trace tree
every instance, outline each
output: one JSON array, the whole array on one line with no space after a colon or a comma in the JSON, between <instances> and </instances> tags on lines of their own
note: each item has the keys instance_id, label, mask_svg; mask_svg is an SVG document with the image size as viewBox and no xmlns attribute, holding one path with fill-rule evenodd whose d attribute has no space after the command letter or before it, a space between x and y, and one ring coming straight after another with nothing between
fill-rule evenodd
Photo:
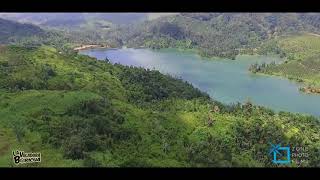
<instances>
[{"instance_id":1,"label":"tree","mask_svg":"<svg viewBox=\"0 0 320 180\"><path fill-rule=\"evenodd\" d=\"M82 138L78 135L72 135L71 137L66 140L63 147L64 153L64 154L67 158L76 159L82 159L85 157L85 153L87 149L86 148Z\"/></svg>"},{"instance_id":2,"label":"tree","mask_svg":"<svg viewBox=\"0 0 320 180\"><path fill-rule=\"evenodd\" d=\"M22 138L24 137L26 132L26 128L24 124L20 121L18 120L14 122L13 125L13 130L15 134L18 141L21 142Z\"/></svg>"}]
</instances>

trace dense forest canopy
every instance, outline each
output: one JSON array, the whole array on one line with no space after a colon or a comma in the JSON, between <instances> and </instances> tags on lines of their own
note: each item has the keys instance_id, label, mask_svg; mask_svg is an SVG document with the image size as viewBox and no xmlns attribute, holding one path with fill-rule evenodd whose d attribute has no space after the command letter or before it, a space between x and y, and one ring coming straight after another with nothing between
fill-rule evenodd
<instances>
[{"instance_id":1,"label":"dense forest canopy","mask_svg":"<svg viewBox=\"0 0 320 180\"><path fill-rule=\"evenodd\" d=\"M181 14L163 17L140 24L136 24L121 28L114 31L110 31L109 37L119 39L124 44L130 47L137 47L141 46L155 48L177 47L190 49L191 48L198 50L201 55L210 57L214 56L223 57L234 59L235 56L243 51L246 53L252 52L265 41L280 36L302 32L319 32L319 23L317 20L318 14L281 13L181 13Z\"/></svg>"},{"instance_id":2,"label":"dense forest canopy","mask_svg":"<svg viewBox=\"0 0 320 180\"><path fill-rule=\"evenodd\" d=\"M88 44L92 43L101 44L107 44L113 47L121 47L124 45L130 47L166 48L171 47L186 49L193 49L203 56L212 57L223 57L233 59L239 54L257 53L256 49L268 40L282 36L304 32L315 33L319 33L319 14L315 13L192 13L166 14L159 16L153 15L158 18L152 18L152 13L119 14L115 13L72 13L67 15L63 13L47 14L40 15L36 14L9 14L3 13L0 17L4 17L10 19L19 19L23 22L33 23L38 22L41 26L49 31L53 31L52 27L63 27L61 28L54 28L59 35L49 35L48 41L58 41L55 39L68 39L68 43L79 44ZM30 37L27 41L38 42L40 38Z\"/></svg>"},{"instance_id":3,"label":"dense forest canopy","mask_svg":"<svg viewBox=\"0 0 320 180\"><path fill-rule=\"evenodd\" d=\"M284 112L275 112L267 108L255 105L250 102L227 105L217 102L206 94L185 81L161 74L159 71L120 65L78 54L72 49L76 46L86 44L107 44L113 47L134 47L194 49L203 56L215 56L233 59L238 53L277 54L286 59L287 64L253 65L250 71L274 74L279 73L308 82L311 78L313 83L318 83L317 75L319 46L319 42L315 37L319 31L319 15L314 13L182 13L150 18L143 22L126 25L113 25L98 18L93 14L94 23L85 14L71 19L69 28L50 29L50 26L58 26L66 22L55 17L51 19L40 19L36 16L26 16L24 21L29 23L38 22L41 27L0 19L0 166L14 166L12 159L12 148L43 153L41 164L25 164L21 166L88 167L271 167L297 166L320 167L320 122L318 117ZM308 148L309 159L302 162L293 159L290 165L273 164L269 155L270 143L279 143ZM300 68L309 68L301 77L295 77L296 73L306 70ZM80 25L78 30L71 28ZM141 17L131 17L136 20Z\"/></svg>"},{"instance_id":4,"label":"dense forest canopy","mask_svg":"<svg viewBox=\"0 0 320 180\"><path fill-rule=\"evenodd\" d=\"M86 24L90 21L105 21L109 22L113 24L125 24L137 22L145 20L148 18L148 13L0 13L0 17L20 22L26 22L45 27L57 27L66 29L67 28L72 28L70 29L79 28L82 24Z\"/></svg>"},{"instance_id":5,"label":"dense forest canopy","mask_svg":"<svg viewBox=\"0 0 320 180\"><path fill-rule=\"evenodd\" d=\"M22 148L26 151L38 151L42 153L43 159L41 164L26 164L22 166L56 166L63 167L76 166L97 167L101 166L124 167L263 167L274 167L279 165L272 163L267 153L269 149L269 143L281 142L309 148L311 159L299 165L304 166L319 166L319 156L318 152L320 139L319 133L320 129L319 119L314 117L282 112L276 113L271 110L254 105L249 101L243 104L224 105L209 98L207 94L203 93L186 82L162 74L157 71L125 66L97 60L83 55L59 53L56 49L48 46L29 48L14 46L9 46L0 48L0 142L0 166L9 166L14 164L10 158L12 154L11 149ZM290 166L298 166L299 162L294 160Z\"/></svg>"},{"instance_id":6,"label":"dense forest canopy","mask_svg":"<svg viewBox=\"0 0 320 180\"><path fill-rule=\"evenodd\" d=\"M45 34L45 31L38 27L30 24L22 24L15 22L3 19L0 18L0 42L1 44L5 44L9 43L14 42L15 38L25 38L31 36L40 36Z\"/></svg>"},{"instance_id":7,"label":"dense forest canopy","mask_svg":"<svg viewBox=\"0 0 320 180\"><path fill-rule=\"evenodd\" d=\"M273 39L264 43L259 49L260 54L276 54L285 59L283 63L279 64L272 63L270 64L255 64L251 66L250 70L255 73L262 73L274 75L283 76L300 83L303 83L305 87L301 88L301 90L310 93L320 93L320 59L319 55L320 51L320 38L318 34L306 33L292 36L282 37L275 40Z\"/></svg>"}]
</instances>

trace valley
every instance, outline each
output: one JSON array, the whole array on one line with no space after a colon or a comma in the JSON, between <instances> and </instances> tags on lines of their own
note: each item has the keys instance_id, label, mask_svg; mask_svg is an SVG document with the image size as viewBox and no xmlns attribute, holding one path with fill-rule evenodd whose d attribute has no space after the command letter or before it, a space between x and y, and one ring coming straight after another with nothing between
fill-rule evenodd
<instances>
[{"instance_id":1,"label":"valley","mask_svg":"<svg viewBox=\"0 0 320 180\"><path fill-rule=\"evenodd\" d=\"M260 74L253 74L248 71L248 67L254 63L264 63L269 64L273 62L281 63L283 60L275 56L242 55L238 56L234 62L227 59L218 59L210 60L201 58L192 52L180 51L176 49L163 49L159 50L137 49L92 49L80 51L81 54L85 54L103 61L106 57L113 63L118 63L129 66L141 67L145 68L158 70L164 74L169 74L174 77L180 78L189 82L200 90L209 94L211 98L226 104L230 104L239 102L243 103L250 99L252 103L270 108L276 111L285 111L305 113L316 116L320 116L320 96L316 94L305 94L298 91L303 85L286 79L275 76L268 76Z\"/></svg>"},{"instance_id":2,"label":"valley","mask_svg":"<svg viewBox=\"0 0 320 180\"><path fill-rule=\"evenodd\" d=\"M14 14L0 13L0 167L319 167L320 157L320 96L317 92L320 85L320 39L317 35L320 31L319 13L167 13L163 14L137 13L92 13L40 13L20 13ZM289 164L275 164L269 153L271 144L279 143L293 147L297 146L309 149L309 159L300 164L297 157L292 158ZM41 163L14 164L11 152L16 150L23 150L27 152L41 152L42 159Z\"/></svg>"},{"instance_id":3,"label":"valley","mask_svg":"<svg viewBox=\"0 0 320 180\"><path fill-rule=\"evenodd\" d=\"M60 54L53 48L44 46L32 50L19 47L9 47L2 49L1 68L0 125L7 133L8 139L15 139L10 147L15 147L42 152L44 159L40 166L49 167L99 166L108 167L226 167L232 166L239 167L272 167L277 165L271 163L267 155L256 156L268 151L268 141L279 141L303 145L309 148L311 152L316 153L318 149L320 121L315 117L284 112L277 113L261 106L255 106L249 101L239 104L225 105L213 100L206 94L195 88L187 82L164 75L157 71L98 61L85 55L72 55ZM0 159L1 166L10 166L12 160L3 155ZM319 160L315 158L304 166L315 166ZM3 149L2 154L10 154L10 149ZM31 167L35 164L26 164L24 166ZM11 62L11 57L15 57L16 61ZM311 154L312 157L320 157L315 154Z\"/></svg>"}]
</instances>

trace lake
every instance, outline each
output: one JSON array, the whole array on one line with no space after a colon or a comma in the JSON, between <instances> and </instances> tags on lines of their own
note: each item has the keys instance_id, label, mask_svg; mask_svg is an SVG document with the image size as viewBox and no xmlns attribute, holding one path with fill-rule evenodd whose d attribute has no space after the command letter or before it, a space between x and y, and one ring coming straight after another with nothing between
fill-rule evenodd
<instances>
[{"instance_id":1,"label":"lake","mask_svg":"<svg viewBox=\"0 0 320 180\"><path fill-rule=\"evenodd\" d=\"M240 102L244 102L249 99L255 104L265 106L277 111L284 111L295 112L313 115L320 116L320 95L312 94L306 94L299 92L299 84L281 77L253 74L248 71L248 67L253 63L257 62L259 63L264 62L269 63L273 61L279 62L281 61L278 57L255 56L243 55L239 56L234 60L220 59L210 60L203 58L196 54L191 52L181 51L174 49L150 50L150 49L129 49L90 49L81 51L80 54L84 54L102 60L108 57L112 63L119 63L125 65L129 65L158 70L163 73L178 77L189 82L198 88L207 93L214 99L226 104Z\"/></svg>"}]
</instances>

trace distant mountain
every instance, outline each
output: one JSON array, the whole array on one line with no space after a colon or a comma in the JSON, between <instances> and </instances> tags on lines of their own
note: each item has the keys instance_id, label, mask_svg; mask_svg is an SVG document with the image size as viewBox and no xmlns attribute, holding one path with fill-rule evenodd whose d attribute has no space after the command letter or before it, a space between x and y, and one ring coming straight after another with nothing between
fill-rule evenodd
<instances>
[{"instance_id":1,"label":"distant mountain","mask_svg":"<svg viewBox=\"0 0 320 180\"><path fill-rule=\"evenodd\" d=\"M265 107L253 105L250 101L227 105L219 103L184 80L162 74L158 71L101 61L75 52L67 53L60 50L72 43L87 44L100 40L102 44L109 38L120 44L136 46L193 48L210 55L229 57L237 53L239 48L255 48L270 39L279 41L279 49L276 42L265 47L269 53L269 48L279 51L292 58L284 67L290 71L283 71L289 75L305 70L304 76L306 80L320 72L318 34L309 34L302 37L274 38L285 34L305 31L318 32L318 14L280 14L189 13L175 15L163 14L154 16L144 23L102 31L98 30L86 31L61 31L42 29L35 25L26 24L0 19L0 43L19 42L21 46L0 46L0 167L12 167L11 150L20 147L37 152L44 152L46 159L39 164L24 164L23 167L210 167L278 167L266 153L270 148L268 142L280 142L298 145L308 150L308 157L313 157L301 163L301 167L319 167L320 163L319 151L320 147L320 118L297 113L275 112ZM75 13L48 20L45 16L28 17L41 25L82 28L95 28L98 22L105 29L109 24L92 16L83 23L82 15ZM292 163L287 167L300 167L296 160L292 158ZM272 72L281 72L284 68L273 66ZM27 19L17 18L21 22L31 22ZM25 46L31 44L32 48Z\"/></svg>"},{"instance_id":2,"label":"distant mountain","mask_svg":"<svg viewBox=\"0 0 320 180\"><path fill-rule=\"evenodd\" d=\"M2 19L0 17L0 43L3 44L10 43L20 39L35 35L42 35L46 32L39 27L34 25L28 24L24 24L8 20Z\"/></svg>"},{"instance_id":3,"label":"distant mountain","mask_svg":"<svg viewBox=\"0 0 320 180\"><path fill-rule=\"evenodd\" d=\"M180 13L0 13L0 18L11 20L23 23L29 23L37 25L42 27L66 29L73 29L71 30L80 29L85 29L87 30L91 28L97 29L101 28L103 29L119 25L125 25L132 24L149 20L153 20L165 16L175 15Z\"/></svg>"},{"instance_id":4,"label":"distant mountain","mask_svg":"<svg viewBox=\"0 0 320 180\"><path fill-rule=\"evenodd\" d=\"M72 33L68 33L67 31L55 30L44 29L36 25L25 23L21 23L14 21L3 19L0 18L0 45L9 45L9 44L22 46L27 47L32 47L44 45L49 45L55 47L60 50L70 50L70 45L74 45L80 43L80 44L93 43L97 41L101 37L96 34L90 33L91 34L80 33L82 34Z\"/></svg>"},{"instance_id":5,"label":"distant mountain","mask_svg":"<svg viewBox=\"0 0 320 180\"><path fill-rule=\"evenodd\" d=\"M128 27L121 30L117 30L110 36L115 36L123 41L123 44L134 47L139 46L158 48L176 47L181 48L190 48L197 49L201 55L210 57L215 56L230 58L234 58L240 51L247 50L252 51L264 41L275 37L293 33L306 32L320 32L320 15L317 13L181 13L170 16L161 17Z\"/></svg>"},{"instance_id":6,"label":"distant mountain","mask_svg":"<svg viewBox=\"0 0 320 180\"><path fill-rule=\"evenodd\" d=\"M100 21L104 21L116 25L132 23L145 20L147 19L147 13L0 13L0 17L7 19L16 21L21 22L25 22L47 27L73 28L78 28L85 25L89 24L93 21L99 22Z\"/></svg>"},{"instance_id":7,"label":"distant mountain","mask_svg":"<svg viewBox=\"0 0 320 180\"><path fill-rule=\"evenodd\" d=\"M264 42L279 36L303 32L320 33L320 17L319 13L0 13L0 17L24 23L31 23L39 26L44 29L54 29L63 30L73 42L88 43L106 43L118 47L124 45L131 47L165 48L172 47L186 49L196 49L201 56L211 57L215 56L234 59L237 54L242 53L255 53L256 49Z\"/></svg>"}]
</instances>

